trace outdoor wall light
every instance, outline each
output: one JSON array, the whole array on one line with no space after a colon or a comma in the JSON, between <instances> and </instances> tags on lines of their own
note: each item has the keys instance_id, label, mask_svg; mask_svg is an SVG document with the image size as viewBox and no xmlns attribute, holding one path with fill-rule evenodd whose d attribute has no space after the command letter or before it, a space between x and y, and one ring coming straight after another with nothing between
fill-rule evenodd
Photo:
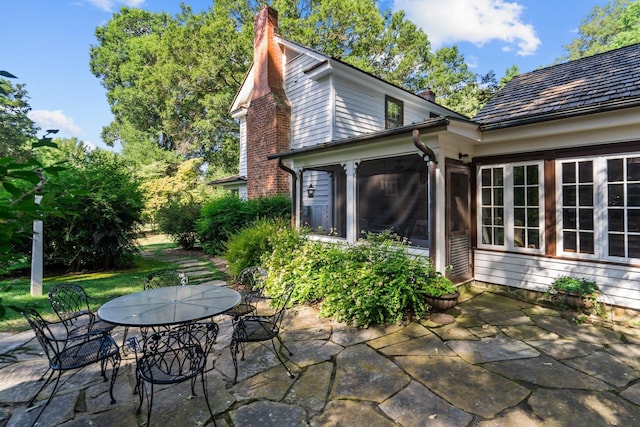
<instances>
[{"instance_id":1,"label":"outdoor wall light","mask_svg":"<svg viewBox=\"0 0 640 427\"><path fill-rule=\"evenodd\" d=\"M463 160L463 161L467 159L468 159L469 155L470 154L464 154L460 152L459 151L458 156L459 160Z\"/></svg>"},{"instance_id":2,"label":"outdoor wall light","mask_svg":"<svg viewBox=\"0 0 640 427\"><path fill-rule=\"evenodd\" d=\"M316 189L314 188L312 184L311 183L307 189L307 193L309 198L314 198L315 193Z\"/></svg>"}]
</instances>

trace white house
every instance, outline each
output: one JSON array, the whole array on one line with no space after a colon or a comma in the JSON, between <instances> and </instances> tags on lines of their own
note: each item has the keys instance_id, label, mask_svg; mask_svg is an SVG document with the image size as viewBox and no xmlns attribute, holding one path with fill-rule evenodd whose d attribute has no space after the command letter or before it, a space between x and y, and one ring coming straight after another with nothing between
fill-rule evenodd
<instances>
[{"instance_id":1,"label":"white house","mask_svg":"<svg viewBox=\"0 0 640 427\"><path fill-rule=\"evenodd\" d=\"M432 93L413 94L340 61L278 36L276 11L266 6L255 18L254 62L231 107L231 114L240 121L241 145L240 174L225 181L246 197L283 193L292 195L295 225L310 225L319 239L354 243L363 232L390 229L409 239L414 253L431 257L440 272L452 265L451 278L456 281L470 280L541 291L558 275L569 274L596 279L612 304L640 310L640 44L520 75L507 84L472 120L436 104Z\"/></svg>"}]
</instances>

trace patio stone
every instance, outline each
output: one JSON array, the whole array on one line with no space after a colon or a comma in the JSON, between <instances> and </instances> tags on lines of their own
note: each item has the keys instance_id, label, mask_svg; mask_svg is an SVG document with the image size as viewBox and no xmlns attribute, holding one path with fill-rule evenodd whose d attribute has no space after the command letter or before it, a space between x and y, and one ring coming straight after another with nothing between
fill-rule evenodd
<instances>
[{"instance_id":1,"label":"patio stone","mask_svg":"<svg viewBox=\"0 0 640 427\"><path fill-rule=\"evenodd\" d=\"M330 387L333 370L333 363L329 362L325 362L310 366L301 374L298 380L293 385L285 397L284 402L290 404L297 404L316 411L321 411L325 406Z\"/></svg>"},{"instance_id":2,"label":"patio stone","mask_svg":"<svg viewBox=\"0 0 640 427\"><path fill-rule=\"evenodd\" d=\"M576 421L583 426L627 426L638 425L638 409L629 403L608 392L595 392L575 390L554 390L538 389L528 401L533 412L540 420L539 424L548 427L560 427L576 425Z\"/></svg>"},{"instance_id":3,"label":"patio stone","mask_svg":"<svg viewBox=\"0 0 640 427\"><path fill-rule=\"evenodd\" d=\"M473 416L463 411L458 409L442 399L418 382L412 381L408 386L392 397L379 405L381 410L405 427L439 426L443 427L466 426L473 420Z\"/></svg>"},{"instance_id":4,"label":"patio stone","mask_svg":"<svg viewBox=\"0 0 640 427\"><path fill-rule=\"evenodd\" d=\"M39 380L47 370L47 364L41 359L19 362L7 366L0 369L0 402L11 403L28 402L38 390L42 384Z\"/></svg>"},{"instance_id":5,"label":"patio stone","mask_svg":"<svg viewBox=\"0 0 640 427\"><path fill-rule=\"evenodd\" d=\"M637 383L633 385L624 390L620 393L621 396L629 400L637 405L640 405L640 383Z\"/></svg>"},{"instance_id":6,"label":"patio stone","mask_svg":"<svg viewBox=\"0 0 640 427\"><path fill-rule=\"evenodd\" d=\"M306 417L306 412L298 406L284 404L275 402L265 401L258 401L244 406L230 412L230 417L233 425L245 427L286 426L307 426Z\"/></svg>"},{"instance_id":7,"label":"patio stone","mask_svg":"<svg viewBox=\"0 0 640 427\"><path fill-rule=\"evenodd\" d=\"M409 356L430 355L439 355L443 356L450 355L454 355L453 351L435 335L431 333L424 336L385 347L379 350L382 353L388 356L405 355Z\"/></svg>"},{"instance_id":8,"label":"patio stone","mask_svg":"<svg viewBox=\"0 0 640 427\"><path fill-rule=\"evenodd\" d=\"M59 425L69 420L73 419L75 413L74 408L81 392L77 391L68 395L55 395L38 420L38 426L52 425L50 426ZM37 400L34 404L33 408L29 408L22 406L15 410L8 421L5 427L22 427L32 425L46 402L47 395L44 400Z\"/></svg>"},{"instance_id":9,"label":"patio stone","mask_svg":"<svg viewBox=\"0 0 640 427\"><path fill-rule=\"evenodd\" d=\"M287 355L291 361L301 368L329 360L345 348L330 341L322 340L308 340L304 341L300 341L284 342L293 354L294 355Z\"/></svg>"},{"instance_id":10,"label":"patio stone","mask_svg":"<svg viewBox=\"0 0 640 427\"><path fill-rule=\"evenodd\" d=\"M409 382L409 377L396 365L388 359L382 356L363 343L352 347L348 347L337 356L336 363L336 373L333 388L330 395L332 399L357 399L362 398L376 402L382 402Z\"/></svg>"},{"instance_id":11,"label":"patio stone","mask_svg":"<svg viewBox=\"0 0 640 427\"><path fill-rule=\"evenodd\" d=\"M603 346L601 345L565 339L557 339L553 340L526 340L527 344L531 345L539 350L556 359L560 359L560 360L585 356L593 353L603 348Z\"/></svg>"},{"instance_id":12,"label":"patio stone","mask_svg":"<svg viewBox=\"0 0 640 427\"><path fill-rule=\"evenodd\" d=\"M619 360L624 363L636 370L640 371L640 345L632 344L614 344L606 346L605 352L606 351L614 356Z\"/></svg>"},{"instance_id":13,"label":"patio stone","mask_svg":"<svg viewBox=\"0 0 640 427\"><path fill-rule=\"evenodd\" d=\"M491 337L495 336L501 332L500 328L496 326L488 324L484 324L480 327L469 328L468 331L473 335L478 338L484 338Z\"/></svg>"},{"instance_id":14,"label":"patio stone","mask_svg":"<svg viewBox=\"0 0 640 427\"><path fill-rule=\"evenodd\" d=\"M505 409L517 405L529 396L529 390L501 376L492 373L480 367L469 364L456 357L430 356L415 357L407 356L395 358L396 362L406 371L436 394L461 410L488 418L493 417Z\"/></svg>"},{"instance_id":15,"label":"patio stone","mask_svg":"<svg viewBox=\"0 0 640 427\"><path fill-rule=\"evenodd\" d=\"M330 401L322 414L312 419L310 425L313 427L331 427L354 426L397 427L396 423L380 415L371 405L371 403L346 400Z\"/></svg>"},{"instance_id":16,"label":"patio stone","mask_svg":"<svg viewBox=\"0 0 640 427\"><path fill-rule=\"evenodd\" d=\"M512 298L492 293L486 292L475 297L468 302L469 306L481 312L490 312L488 313L517 311L532 307L534 305L529 303Z\"/></svg>"},{"instance_id":17,"label":"patio stone","mask_svg":"<svg viewBox=\"0 0 640 427\"><path fill-rule=\"evenodd\" d=\"M368 345L374 348L378 349L410 340L430 334L430 330L417 323L412 323L403 327L397 331L387 335L368 341Z\"/></svg>"},{"instance_id":18,"label":"patio stone","mask_svg":"<svg viewBox=\"0 0 640 427\"><path fill-rule=\"evenodd\" d=\"M468 362L474 364L505 360L529 358L537 357L540 353L531 347L519 341L501 335L491 338L484 338L478 341L450 341L445 343L463 359Z\"/></svg>"},{"instance_id":19,"label":"patio stone","mask_svg":"<svg viewBox=\"0 0 640 427\"><path fill-rule=\"evenodd\" d=\"M341 325L338 327L334 327L333 334L331 340L345 347L355 345L384 336L397 331L402 328L400 325L374 326L367 328L358 328L346 325Z\"/></svg>"},{"instance_id":20,"label":"patio stone","mask_svg":"<svg viewBox=\"0 0 640 427\"><path fill-rule=\"evenodd\" d=\"M495 362L484 364L484 368L508 378L550 388L584 389L587 390L608 390L612 388L606 383L574 369L563 364L547 356L542 356L537 358Z\"/></svg>"},{"instance_id":21,"label":"patio stone","mask_svg":"<svg viewBox=\"0 0 640 427\"><path fill-rule=\"evenodd\" d=\"M283 367L279 363L276 367L263 371L232 386L231 391L236 400L249 400L259 398L270 399L268 400L279 401L283 399L295 380L290 378Z\"/></svg>"},{"instance_id":22,"label":"patio stone","mask_svg":"<svg viewBox=\"0 0 640 427\"><path fill-rule=\"evenodd\" d=\"M534 325L516 325L514 326L500 327L501 332L512 338L520 340L555 340L561 337L557 334Z\"/></svg>"},{"instance_id":23,"label":"patio stone","mask_svg":"<svg viewBox=\"0 0 640 427\"><path fill-rule=\"evenodd\" d=\"M532 320L520 310L515 311L499 312L480 312L477 316L486 323L498 326L530 325L533 325Z\"/></svg>"},{"instance_id":24,"label":"patio stone","mask_svg":"<svg viewBox=\"0 0 640 427\"><path fill-rule=\"evenodd\" d=\"M640 372L630 367L616 358L611 354L603 351L599 351L584 357L569 359L564 362L578 370L585 372L601 380L618 387L622 387L639 378L640 378Z\"/></svg>"},{"instance_id":25,"label":"patio stone","mask_svg":"<svg viewBox=\"0 0 640 427\"><path fill-rule=\"evenodd\" d=\"M491 420L478 422L475 426L478 427L536 427L540 425L539 419L538 421L535 416L520 408L516 408L515 410L511 410L496 417Z\"/></svg>"},{"instance_id":26,"label":"patio stone","mask_svg":"<svg viewBox=\"0 0 640 427\"><path fill-rule=\"evenodd\" d=\"M573 339L579 341L588 342L598 344L612 344L621 343L620 333L601 327L586 325L577 325L563 318L554 316L540 316L536 315L531 318L537 325L549 331L554 332L563 337Z\"/></svg>"}]
</instances>

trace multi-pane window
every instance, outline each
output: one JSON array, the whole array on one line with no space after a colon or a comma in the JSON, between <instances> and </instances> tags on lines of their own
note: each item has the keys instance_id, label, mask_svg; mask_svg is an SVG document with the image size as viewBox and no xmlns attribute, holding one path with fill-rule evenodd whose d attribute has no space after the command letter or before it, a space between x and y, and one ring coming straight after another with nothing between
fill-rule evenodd
<instances>
[{"instance_id":1,"label":"multi-pane window","mask_svg":"<svg viewBox=\"0 0 640 427\"><path fill-rule=\"evenodd\" d=\"M558 171L560 192L559 196L559 253L574 254L601 259L640 258L640 156L616 156L607 158L583 159L571 159L559 161Z\"/></svg>"},{"instance_id":2,"label":"multi-pane window","mask_svg":"<svg viewBox=\"0 0 640 427\"><path fill-rule=\"evenodd\" d=\"M534 165L513 166L513 191L514 243L516 247L536 248L540 248L540 209L539 186L539 177L538 164Z\"/></svg>"},{"instance_id":3,"label":"multi-pane window","mask_svg":"<svg viewBox=\"0 0 640 427\"><path fill-rule=\"evenodd\" d=\"M483 168L481 172L481 215L482 243L489 245L504 245L504 171L503 167L497 167L495 168Z\"/></svg>"},{"instance_id":4,"label":"multi-pane window","mask_svg":"<svg viewBox=\"0 0 640 427\"><path fill-rule=\"evenodd\" d=\"M627 158L615 158L607 160L607 215L608 237L608 255L613 257L640 258L640 157L629 157Z\"/></svg>"},{"instance_id":5,"label":"multi-pane window","mask_svg":"<svg viewBox=\"0 0 640 427\"><path fill-rule=\"evenodd\" d=\"M400 127L403 125L403 102L394 98L386 96L385 99L385 129L390 129Z\"/></svg>"},{"instance_id":6,"label":"multi-pane window","mask_svg":"<svg viewBox=\"0 0 640 427\"><path fill-rule=\"evenodd\" d=\"M540 250L542 246L541 232L542 216L542 194L541 163L535 163L481 167L480 172L480 222L479 227L481 231L479 244L486 247L497 246L515 250L524 249Z\"/></svg>"},{"instance_id":7,"label":"multi-pane window","mask_svg":"<svg viewBox=\"0 0 640 427\"><path fill-rule=\"evenodd\" d=\"M593 160L585 161L569 161L561 163L562 195L562 249L566 252L593 254L595 245L594 230L594 189Z\"/></svg>"}]
</instances>

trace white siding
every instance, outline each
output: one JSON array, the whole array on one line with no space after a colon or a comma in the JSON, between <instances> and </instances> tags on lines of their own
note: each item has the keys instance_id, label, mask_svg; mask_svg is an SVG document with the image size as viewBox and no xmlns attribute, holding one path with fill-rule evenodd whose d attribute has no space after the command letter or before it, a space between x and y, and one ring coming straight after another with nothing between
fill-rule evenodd
<instances>
[{"instance_id":1,"label":"white siding","mask_svg":"<svg viewBox=\"0 0 640 427\"><path fill-rule=\"evenodd\" d=\"M335 81L335 89L336 93L335 100L335 107L336 111L334 139L338 139L347 138L368 133L379 131L384 129L384 94L373 92L362 86L357 85L351 82L346 82L336 78Z\"/></svg>"},{"instance_id":2,"label":"white siding","mask_svg":"<svg viewBox=\"0 0 640 427\"><path fill-rule=\"evenodd\" d=\"M385 120L385 96L390 96L403 102L404 125L421 122L429 117L428 103L396 88L382 84L372 85L370 80L367 86L335 77L335 104L336 113L334 139L341 139L384 130Z\"/></svg>"},{"instance_id":3,"label":"white siding","mask_svg":"<svg viewBox=\"0 0 640 427\"><path fill-rule=\"evenodd\" d=\"M326 142L331 140L331 94L330 79L326 78L316 81L309 78L303 71L317 64L316 60L306 55L300 55L288 62L285 80L285 90L291 105L291 148L298 148Z\"/></svg>"},{"instance_id":4,"label":"white siding","mask_svg":"<svg viewBox=\"0 0 640 427\"><path fill-rule=\"evenodd\" d=\"M544 292L555 278L562 275L569 275L586 278L597 282L602 292L601 300L606 303L633 309L640 309L640 268L598 263L586 261L574 261L541 257L534 257L521 254L507 253L476 250L474 255L475 261L475 279L482 282Z\"/></svg>"}]
</instances>

